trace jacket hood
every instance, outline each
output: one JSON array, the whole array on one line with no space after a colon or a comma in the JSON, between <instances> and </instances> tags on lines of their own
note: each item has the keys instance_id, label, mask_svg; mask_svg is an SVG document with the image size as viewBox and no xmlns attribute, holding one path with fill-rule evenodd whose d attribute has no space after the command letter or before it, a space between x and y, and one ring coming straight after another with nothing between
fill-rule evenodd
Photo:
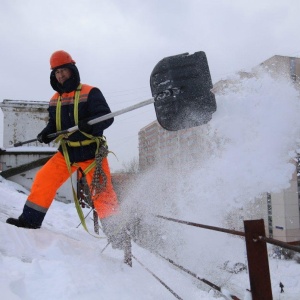
<instances>
[{"instance_id":1,"label":"jacket hood","mask_svg":"<svg viewBox=\"0 0 300 300\"><path fill-rule=\"evenodd\" d=\"M66 64L58 67L61 68L68 68L70 69L72 73L71 77L62 84L60 84L57 80L55 76L55 72L57 68L53 69L50 75L50 83L53 89L59 93L59 94L66 93L76 90L76 89L80 83L80 77L79 72L75 64Z\"/></svg>"}]
</instances>

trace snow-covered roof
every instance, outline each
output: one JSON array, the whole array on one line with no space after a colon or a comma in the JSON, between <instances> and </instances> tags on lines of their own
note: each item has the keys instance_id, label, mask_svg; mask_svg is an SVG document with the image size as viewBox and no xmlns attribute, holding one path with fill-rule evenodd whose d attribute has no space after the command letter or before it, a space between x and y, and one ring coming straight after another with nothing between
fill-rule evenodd
<instances>
[{"instance_id":1,"label":"snow-covered roof","mask_svg":"<svg viewBox=\"0 0 300 300\"><path fill-rule=\"evenodd\" d=\"M39 146L41 147L35 146L22 146L18 147L14 147L3 149L1 150L5 150L7 153L26 152L30 152L30 153L34 152L38 153L43 152L53 152L53 153L57 151L57 147L45 147Z\"/></svg>"}]
</instances>

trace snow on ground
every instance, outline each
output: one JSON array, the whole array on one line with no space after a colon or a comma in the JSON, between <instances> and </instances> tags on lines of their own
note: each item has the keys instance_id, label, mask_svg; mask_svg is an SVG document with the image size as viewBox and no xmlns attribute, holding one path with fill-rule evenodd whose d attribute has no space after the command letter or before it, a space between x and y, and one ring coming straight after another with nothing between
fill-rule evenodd
<instances>
[{"instance_id":1,"label":"snow on ground","mask_svg":"<svg viewBox=\"0 0 300 300\"><path fill-rule=\"evenodd\" d=\"M291 162L299 146L300 120L298 91L284 79L273 79L262 73L256 78L248 78L235 83L222 94L217 95L218 109L212 120L204 129L207 146L202 148L204 159L199 166L194 166L182 177L178 178L159 168L139 178L125 202L124 209L128 215L135 210L142 211L153 231L159 231L163 242L154 238L151 246L157 246L162 253L203 278L221 287L224 293L230 292L242 299L249 299L246 290L250 288L247 270L236 274L228 272L225 268L235 263L246 263L245 244L243 239L216 232L208 231L159 220L150 216L157 213L199 223L221 227L227 213L234 209L240 209L265 192L277 192L287 188L295 167ZM20 229L4 223L8 216L19 217L26 198L25 190L9 181L1 179L0 188L1 195L0 208L0 278L1 298L6 299L125 299L176 299L156 279L134 260L132 269L123 263L123 252L109 248L101 253L106 244L106 238L96 238L77 227L79 221L73 204L65 204L55 201L47 214L41 230ZM133 243L133 254L183 299L226 299L202 283L180 272L155 255ZM298 299L300 294L300 267L294 260L286 260L270 257L269 261L273 294L273 299ZM171 181L174 188L169 190L170 197L162 200L157 191L169 188ZM285 293L280 293L279 282L284 284ZM93 223L88 216L89 229ZM146 235L153 232L148 228Z\"/></svg>"},{"instance_id":2,"label":"snow on ground","mask_svg":"<svg viewBox=\"0 0 300 300\"><path fill-rule=\"evenodd\" d=\"M18 217L23 206L27 195L15 191L21 187L2 178L0 185L1 196L0 217L0 280L1 298L6 300L15 299L50 299L167 299L174 299L173 295L166 289L149 273L134 260L132 269L123 263L123 251L114 250L109 247L102 253L101 252L107 243L105 238L96 238L84 231L81 227L77 228L79 223L74 204L66 204L55 201L47 215L42 229L36 230L22 229L6 224L5 220L10 216ZM134 244L133 245L133 253L135 257L154 272L184 299L214 299L206 293L198 289L191 280L177 272L166 263ZM92 222L88 218L88 224L91 229Z\"/></svg>"}]
</instances>

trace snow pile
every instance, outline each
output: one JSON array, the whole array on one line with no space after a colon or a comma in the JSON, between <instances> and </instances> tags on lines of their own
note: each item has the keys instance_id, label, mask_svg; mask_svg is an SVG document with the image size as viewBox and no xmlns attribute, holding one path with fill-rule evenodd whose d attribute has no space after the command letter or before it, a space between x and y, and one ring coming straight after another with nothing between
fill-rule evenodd
<instances>
[{"instance_id":1,"label":"snow pile","mask_svg":"<svg viewBox=\"0 0 300 300\"><path fill-rule=\"evenodd\" d=\"M0 279L1 299L9 300L18 299L26 300L43 299L47 300L60 299L129 299L174 299L173 295L142 267L137 262L133 261L133 269L123 263L123 251L114 250L109 247L101 254L101 250L108 244L105 238L96 238L86 233L81 227L76 228L79 223L74 204L65 204L55 201L47 215L42 229L36 230L21 229L4 223L8 216L18 216L22 209L26 198L25 194L15 191L20 190L25 191L19 186L1 178L0 188L1 194L0 219ZM133 254L146 266L154 272L182 297L189 299L215 299L210 295L198 289L189 278L181 275L166 263L158 259L148 252L133 244ZM92 233L92 222L89 218L87 222Z\"/></svg>"},{"instance_id":2,"label":"snow pile","mask_svg":"<svg viewBox=\"0 0 300 300\"><path fill-rule=\"evenodd\" d=\"M208 126L207 133L213 140L206 161L196 170L187 176L183 197L185 201L178 201L179 217L200 223L222 227L226 215L233 210L246 209L249 204L266 192L278 192L288 187L295 168L293 160L296 156L296 151L299 147L300 125L299 114L300 110L299 93L290 82L283 78L273 78L262 72L256 77L237 80L225 90L223 94L217 95L218 103L218 109ZM209 231L188 228L183 233L185 237L184 253L187 259L182 260L184 264L201 273L205 277L215 277L212 273L216 272L218 277L216 283L222 285L224 282L235 291L239 290L241 286L236 286L234 274L230 279L227 273L217 271L223 268L224 260L236 263L246 263L245 245L244 240L223 234ZM273 290L276 291L280 281L277 274L271 273ZM250 288L246 283L243 290ZM299 282L296 287L299 293ZM293 280L291 276L287 281ZM245 281L249 282L245 275Z\"/></svg>"},{"instance_id":3,"label":"snow pile","mask_svg":"<svg viewBox=\"0 0 300 300\"><path fill-rule=\"evenodd\" d=\"M220 233L193 228L149 217L151 215L159 214L208 225L223 227L224 217L233 210L245 209L265 192L278 192L288 187L295 169L294 158L299 147L300 125L299 114L300 110L299 93L293 84L285 78L274 78L262 71L254 77L241 79L237 76L229 80L230 84L220 93L216 95L218 109L209 123L200 129L206 143L199 151L204 158L198 166L191 166L190 171L179 175L170 173L159 166L154 170L144 175L135 185L126 203L130 208L125 207L132 213L137 210L149 227L160 231L158 236L151 236L147 246L156 245L161 246L161 250L200 276L208 279L213 278L223 287L224 283L238 292L250 288L246 273L242 284L235 286L235 274L230 279L224 270L224 262L241 263L246 264L245 244L243 239L230 236ZM158 191L167 191L167 197L159 197ZM273 285L274 291L279 284L277 278Z\"/></svg>"},{"instance_id":4,"label":"snow pile","mask_svg":"<svg viewBox=\"0 0 300 300\"><path fill-rule=\"evenodd\" d=\"M241 206L266 192L278 192L288 187L296 166L290 162L297 156L295 150L299 147L300 125L299 114L300 110L299 93L288 81L282 78L274 79L262 72L258 77L243 79L225 89L224 94L217 95L218 103L218 109L208 127L207 134L214 138L215 144L211 144L210 155L203 165L199 166L197 170L187 177L190 184L188 194L185 198L201 199L201 205L211 205L212 198L219 207L218 211L222 213L230 206ZM198 209L196 205L192 211L196 210L196 215L202 211L206 212L207 207ZM199 201L192 202L197 205Z\"/></svg>"},{"instance_id":5,"label":"snow pile","mask_svg":"<svg viewBox=\"0 0 300 300\"><path fill-rule=\"evenodd\" d=\"M153 215L158 214L215 226L222 225L224 217L230 210L242 208L265 192L276 192L288 187L295 166L291 162L299 145L300 122L298 93L292 85L283 79L274 79L262 73L257 77L236 81L217 97L218 109L210 123L204 127L205 138L210 147L203 147L205 160L198 166L193 166L189 172L179 177L162 169L157 169L141 177L136 181L123 205L124 219L136 221L136 216L142 215L144 223L141 234L148 238L147 248L159 250L163 254L189 269L200 277L220 286L227 296L232 293L240 298L249 299L249 280L246 270L236 273L230 271L230 266L246 264L245 240L221 233L209 231L160 220ZM107 299L174 299L173 295L134 260L133 269L123 263L123 253L109 247L101 253L106 244L106 238L97 239L86 233L81 227L77 228L79 222L74 205L54 202L45 219L42 230L19 229L4 223L8 216L19 216L26 198L26 190L3 179L0 185L1 196L0 211L0 281L1 295L3 299ZM182 299L224 299L205 285L179 272L164 261L133 242L133 254L175 291ZM300 292L300 267L295 261L286 261L270 258L270 269L274 299L296 299ZM285 293L280 294L279 281L285 285ZM159 191L167 191L167 197L161 198ZM87 219L88 226L92 229L92 220Z\"/></svg>"}]
</instances>

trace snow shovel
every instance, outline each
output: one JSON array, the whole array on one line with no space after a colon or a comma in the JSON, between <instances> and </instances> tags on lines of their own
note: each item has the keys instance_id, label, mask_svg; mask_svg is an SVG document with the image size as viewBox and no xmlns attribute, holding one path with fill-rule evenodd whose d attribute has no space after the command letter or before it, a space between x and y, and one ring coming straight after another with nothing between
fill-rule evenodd
<instances>
[{"instance_id":1,"label":"snow shovel","mask_svg":"<svg viewBox=\"0 0 300 300\"><path fill-rule=\"evenodd\" d=\"M160 125L165 129L171 131L176 131L202 125L208 123L211 119L213 114L216 110L216 103L214 95L211 91L213 87L206 55L202 50L191 55L187 53L163 58L154 68L150 77L150 83L152 98L141 102L132 106L102 116L89 121L88 124L92 125L117 116L142 107L154 103L157 119ZM60 131L46 136L49 138L54 138L62 134L66 134L78 130L78 125L65 130ZM36 138L28 141L15 143L14 146L17 147L37 140Z\"/></svg>"}]
</instances>

